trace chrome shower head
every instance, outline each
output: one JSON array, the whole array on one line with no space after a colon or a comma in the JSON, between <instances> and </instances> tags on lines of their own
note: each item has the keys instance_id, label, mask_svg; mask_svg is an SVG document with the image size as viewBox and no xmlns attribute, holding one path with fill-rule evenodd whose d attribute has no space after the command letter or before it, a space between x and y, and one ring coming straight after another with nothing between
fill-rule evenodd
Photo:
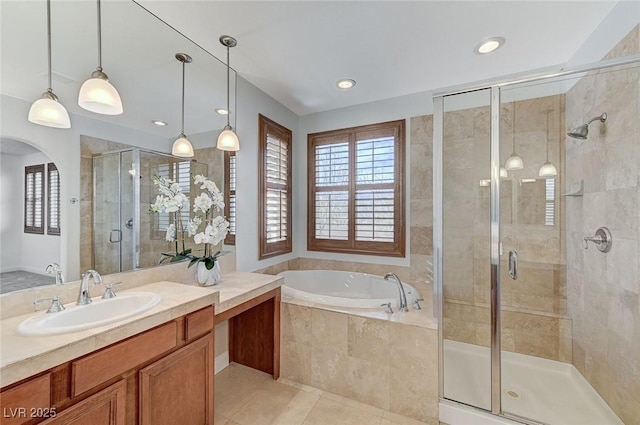
<instances>
[{"instance_id":1,"label":"chrome shower head","mask_svg":"<svg viewBox=\"0 0 640 425\"><path fill-rule=\"evenodd\" d=\"M607 114L603 112L603 114L590 120L588 123L582 124L572 129L567 135L573 138L583 140L587 139L588 133L588 127L591 122L598 120L604 123L607 118Z\"/></svg>"}]
</instances>

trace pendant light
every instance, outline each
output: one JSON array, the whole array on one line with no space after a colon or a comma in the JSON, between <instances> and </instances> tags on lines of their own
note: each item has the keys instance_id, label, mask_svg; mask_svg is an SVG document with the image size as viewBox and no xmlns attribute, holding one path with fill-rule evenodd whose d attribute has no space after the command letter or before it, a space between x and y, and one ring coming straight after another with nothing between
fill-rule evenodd
<instances>
[{"instance_id":1,"label":"pendant light","mask_svg":"<svg viewBox=\"0 0 640 425\"><path fill-rule=\"evenodd\" d=\"M511 171L520 170L524 168L524 164L522 159L516 154L515 149L515 132L516 110L516 102L514 101L513 105L512 128L512 153L510 157L506 160L505 165L506 170Z\"/></svg>"},{"instance_id":2,"label":"pendant light","mask_svg":"<svg viewBox=\"0 0 640 425\"><path fill-rule=\"evenodd\" d=\"M182 104L181 127L181 131L179 136L172 146L172 155L180 157L194 157L194 152L193 147L184 132L185 87L185 65L192 62L192 58L188 55L184 53L176 53L175 58L182 63Z\"/></svg>"},{"instance_id":3,"label":"pendant light","mask_svg":"<svg viewBox=\"0 0 640 425\"><path fill-rule=\"evenodd\" d=\"M557 170L555 166L549 161L549 138L550 140L549 133L549 117L552 111L547 111L547 132L546 137L547 135L546 148L546 160L544 164L540 167L539 172L539 177L552 177L557 175Z\"/></svg>"},{"instance_id":4,"label":"pendant light","mask_svg":"<svg viewBox=\"0 0 640 425\"><path fill-rule=\"evenodd\" d=\"M217 142L217 147L219 150L230 151L239 151L239 141L238 137L230 125L230 77L229 49L237 45L236 39L228 35L224 35L219 38L220 43L227 47L227 111L229 111L227 115L227 123L223 130L218 137Z\"/></svg>"},{"instance_id":5,"label":"pendant light","mask_svg":"<svg viewBox=\"0 0 640 425\"><path fill-rule=\"evenodd\" d=\"M102 64L101 29L101 1L97 0L97 17L98 39L98 55L99 61L97 69L92 73L90 78L85 81L81 87L79 94L78 101L79 106L89 111L100 114L109 115L119 115L123 113L123 108L121 99L119 94L115 87L109 82L108 77L103 71Z\"/></svg>"},{"instance_id":6,"label":"pendant light","mask_svg":"<svg viewBox=\"0 0 640 425\"><path fill-rule=\"evenodd\" d=\"M43 93L41 98L35 101L30 108L28 116L28 121L40 125L57 128L71 128L69 115L66 109L58 100L57 96L53 93L52 86L52 63L51 58L52 54L51 41L51 23L50 0L47 0L47 23L48 53L48 87L47 91Z\"/></svg>"}]
</instances>

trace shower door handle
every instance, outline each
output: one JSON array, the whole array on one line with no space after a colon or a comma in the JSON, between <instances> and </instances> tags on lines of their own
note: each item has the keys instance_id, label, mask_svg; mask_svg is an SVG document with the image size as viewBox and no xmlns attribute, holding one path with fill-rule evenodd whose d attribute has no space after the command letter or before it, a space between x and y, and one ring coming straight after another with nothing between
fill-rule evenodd
<instances>
[{"instance_id":1,"label":"shower door handle","mask_svg":"<svg viewBox=\"0 0 640 425\"><path fill-rule=\"evenodd\" d=\"M110 233L109 240L110 243L117 243L121 242L122 238L122 234L121 230L117 229L112 229ZM114 240L114 236L115 234L116 238Z\"/></svg>"},{"instance_id":2,"label":"shower door handle","mask_svg":"<svg viewBox=\"0 0 640 425\"><path fill-rule=\"evenodd\" d=\"M510 250L509 253L509 275L513 280L517 280L518 276L518 255L516 251L514 250Z\"/></svg>"}]
</instances>

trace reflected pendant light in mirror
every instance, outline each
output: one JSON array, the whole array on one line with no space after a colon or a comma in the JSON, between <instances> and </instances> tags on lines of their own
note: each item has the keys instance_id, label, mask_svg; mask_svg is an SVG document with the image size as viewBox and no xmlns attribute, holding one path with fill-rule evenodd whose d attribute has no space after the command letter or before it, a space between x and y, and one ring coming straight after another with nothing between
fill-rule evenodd
<instances>
[{"instance_id":1,"label":"reflected pendant light in mirror","mask_svg":"<svg viewBox=\"0 0 640 425\"><path fill-rule=\"evenodd\" d=\"M544 164L540 167L539 172L539 177L552 177L557 175L557 170L555 166L549 161L549 145L550 141L549 132L549 117L552 111L547 111L547 127L546 156L546 160Z\"/></svg>"},{"instance_id":2,"label":"reflected pendant light in mirror","mask_svg":"<svg viewBox=\"0 0 640 425\"><path fill-rule=\"evenodd\" d=\"M506 170L511 171L520 170L524 168L524 164L522 159L516 154L515 149L515 132L516 110L516 104L515 100L513 104L512 127L512 153L510 157L506 160L505 165Z\"/></svg>"},{"instance_id":3,"label":"reflected pendant light in mirror","mask_svg":"<svg viewBox=\"0 0 640 425\"><path fill-rule=\"evenodd\" d=\"M66 109L58 100L52 89L52 63L51 58L52 54L51 41L51 21L50 0L47 0L47 24L48 56L48 87L47 91L43 93L41 98L35 101L30 108L28 116L28 121L40 125L57 128L71 128L69 115Z\"/></svg>"},{"instance_id":4,"label":"reflected pendant light in mirror","mask_svg":"<svg viewBox=\"0 0 640 425\"><path fill-rule=\"evenodd\" d=\"M181 131L179 136L172 146L172 155L180 157L194 157L194 152L193 147L184 132L184 121L185 99L185 65L192 62L192 58L188 55L184 53L176 53L175 58L182 63L182 93L181 108L182 112L181 119Z\"/></svg>"},{"instance_id":5,"label":"reflected pendant light in mirror","mask_svg":"<svg viewBox=\"0 0 640 425\"><path fill-rule=\"evenodd\" d=\"M101 22L101 1L97 0L97 17L98 39L98 57L99 61L97 69L92 73L90 78L83 83L79 92L78 103L82 108L95 113L107 115L119 115L123 113L123 108L121 99L119 94L115 87L109 82L108 77L103 71L102 64Z\"/></svg>"},{"instance_id":6,"label":"reflected pendant light in mirror","mask_svg":"<svg viewBox=\"0 0 640 425\"><path fill-rule=\"evenodd\" d=\"M229 51L231 47L235 47L237 45L237 41L233 37L226 35L222 35L219 40L227 49L227 111L229 111L227 115L227 123L217 139L217 147L219 150L230 151L239 151L239 140L237 135L230 126L230 72Z\"/></svg>"}]
</instances>

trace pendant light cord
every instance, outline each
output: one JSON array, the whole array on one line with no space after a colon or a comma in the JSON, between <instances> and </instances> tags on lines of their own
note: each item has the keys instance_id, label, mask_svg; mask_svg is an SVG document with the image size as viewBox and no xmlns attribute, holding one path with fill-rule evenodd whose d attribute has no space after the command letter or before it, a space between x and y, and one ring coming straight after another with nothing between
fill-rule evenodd
<instances>
[{"instance_id":1,"label":"pendant light cord","mask_svg":"<svg viewBox=\"0 0 640 425\"><path fill-rule=\"evenodd\" d=\"M186 61L183 60L182 63L182 105L181 126L181 135L184 135L184 121L185 99L185 65Z\"/></svg>"},{"instance_id":2,"label":"pendant light cord","mask_svg":"<svg viewBox=\"0 0 640 425\"><path fill-rule=\"evenodd\" d=\"M99 60L98 71L102 71L102 58L101 37L101 0L97 0L97 17L98 39L98 52Z\"/></svg>"},{"instance_id":3,"label":"pendant light cord","mask_svg":"<svg viewBox=\"0 0 640 425\"><path fill-rule=\"evenodd\" d=\"M512 154L515 153L515 131L516 111L516 101L514 101L513 105L513 109L512 128Z\"/></svg>"},{"instance_id":4,"label":"pendant light cord","mask_svg":"<svg viewBox=\"0 0 640 425\"><path fill-rule=\"evenodd\" d=\"M227 43L227 126L230 127L230 73L230 57L229 50L230 52L230 47Z\"/></svg>"},{"instance_id":5,"label":"pendant light cord","mask_svg":"<svg viewBox=\"0 0 640 425\"><path fill-rule=\"evenodd\" d=\"M48 91L51 92L52 90L52 54L51 31L51 9L50 0L47 0L47 24L48 46Z\"/></svg>"},{"instance_id":6,"label":"pendant light cord","mask_svg":"<svg viewBox=\"0 0 640 425\"><path fill-rule=\"evenodd\" d=\"M551 111L548 111L547 114L547 129L546 133L547 138L546 149L546 162L549 162L549 118Z\"/></svg>"}]
</instances>

